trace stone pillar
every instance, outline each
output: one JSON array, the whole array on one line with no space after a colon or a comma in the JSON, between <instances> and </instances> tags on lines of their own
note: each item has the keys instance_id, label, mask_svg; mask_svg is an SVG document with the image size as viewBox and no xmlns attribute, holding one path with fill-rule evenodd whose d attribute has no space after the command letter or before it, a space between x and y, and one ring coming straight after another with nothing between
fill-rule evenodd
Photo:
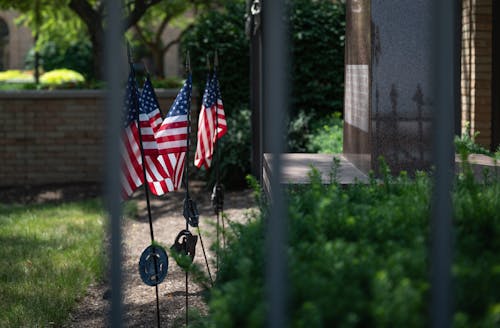
<instances>
[{"instance_id":1,"label":"stone pillar","mask_svg":"<svg viewBox=\"0 0 500 328\"><path fill-rule=\"evenodd\" d=\"M370 0L348 0L346 3L346 33L345 56L345 86L344 109L344 135L343 152L347 159L348 159L364 172L368 171L371 167L370 126L370 82L369 75L371 59L370 12Z\"/></svg>"},{"instance_id":2,"label":"stone pillar","mask_svg":"<svg viewBox=\"0 0 500 328\"><path fill-rule=\"evenodd\" d=\"M430 167L431 125L431 115L433 82L431 78L432 38L432 0L418 1L351 0L346 2L346 49L344 123L344 155L364 172L373 169L378 170L378 157L383 157L394 173L405 170L410 172Z\"/></svg>"}]
</instances>

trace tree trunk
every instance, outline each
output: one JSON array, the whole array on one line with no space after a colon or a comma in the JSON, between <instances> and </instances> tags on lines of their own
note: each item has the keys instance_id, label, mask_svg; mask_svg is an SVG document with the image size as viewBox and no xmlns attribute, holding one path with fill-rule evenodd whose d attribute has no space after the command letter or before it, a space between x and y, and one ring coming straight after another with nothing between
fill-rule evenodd
<instances>
[{"instance_id":1,"label":"tree trunk","mask_svg":"<svg viewBox=\"0 0 500 328\"><path fill-rule=\"evenodd\" d=\"M165 72L164 57L164 53L161 48L155 47L150 47L150 49L154 65L155 75L160 78L164 78L165 76Z\"/></svg>"},{"instance_id":2,"label":"tree trunk","mask_svg":"<svg viewBox=\"0 0 500 328\"><path fill-rule=\"evenodd\" d=\"M95 9L87 0L70 0L69 6L82 20L86 26L89 34L92 45L92 69L93 77L98 80L103 80L104 77L101 63L102 63L104 52L104 32L103 23L102 8Z\"/></svg>"},{"instance_id":3,"label":"tree trunk","mask_svg":"<svg viewBox=\"0 0 500 328\"><path fill-rule=\"evenodd\" d=\"M87 0L69 0L69 7L80 17L87 27L90 37L92 45L93 74L96 79L102 80L104 77L102 66L104 51L104 13L104 3L100 1L100 5L96 8L92 3ZM139 19L141 18L148 8L160 2L162 0L150 0L147 2L143 0L134 0L134 8L124 20L124 26L125 30L136 24ZM123 54L117 54L117 56L121 56Z\"/></svg>"},{"instance_id":4,"label":"tree trunk","mask_svg":"<svg viewBox=\"0 0 500 328\"><path fill-rule=\"evenodd\" d=\"M92 45L92 69L93 77L97 80L104 80L105 76L104 75L104 32L101 27L99 30L101 31L94 31L93 33L89 32ZM118 58L123 54L117 54Z\"/></svg>"}]
</instances>

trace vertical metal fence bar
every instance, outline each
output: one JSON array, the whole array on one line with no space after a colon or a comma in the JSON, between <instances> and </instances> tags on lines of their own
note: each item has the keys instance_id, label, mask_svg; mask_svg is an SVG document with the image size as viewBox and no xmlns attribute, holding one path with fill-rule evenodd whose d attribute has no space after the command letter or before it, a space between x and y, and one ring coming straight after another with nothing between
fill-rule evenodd
<instances>
[{"instance_id":1,"label":"vertical metal fence bar","mask_svg":"<svg viewBox=\"0 0 500 328\"><path fill-rule=\"evenodd\" d=\"M455 62L454 65L454 79L455 105L454 116L455 114L454 123L454 129L455 135L461 135L462 115L461 87L461 63L462 41L462 11L463 5L462 0L455 0L455 6L454 11L455 19L454 24L455 22L455 40L454 49L455 53L453 58Z\"/></svg>"},{"instance_id":2,"label":"vertical metal fence bar","mask_svg":"<svg viewBox=\"0 0 500 328\"><path fill-rule=\"evenodd\" d=\"M105 197L107 210L109 218L110 250L109 268L111 291L111 305L109 323L110 327L122 327L122 286L121 262L122 258L121 245L121 211L120 188L120 174L118 169L120 165L120 153L119 138L121 127L123 102L122 85L125 69L123 38L122 13L122 1L107 0L106 5L108 16L105 38L106 45L104 65L107 84L107 92L105 104L106 119L105 176Z\"/></svg>"},{"instance_id":3,"label":"vertical metal fence bar","mask_svg":"<svg viewBox=\"0 0 500 328\"><path fill-rule=\"evenodd\" d=\"M433 47L434 51L433 62L436 85L435 92L434 125L433 156L436 168L432 202L431 243L431 326L437 328L451 327L452 309L451 275L452 255L453 251L452 240L452 201L451 196L454 168L454 147L453 143L454 121L454 106L456 105L455 78L456 71L454 66L458 64L455 55L456 12L455 8L457 0L443 0L435 2L434 33L434 42Z\"/></svg>"},{"instance_id":4,"label":"vertical metal fence bar","mask_svg":"<svg viewBox=\"0 0 500 328\"><path fill-rule=\"evenodd\" d=\"M252 172L258 179L261 184L263 181L262 177L263 159L263 135L262 131L263 127L262 122L262 96L261 92L262 88L262 35L260 26L255 32L255 22L256 18L252 16L250 27L250 36L251 40L250 49L250 77L251 75L250 86L251 93L250 100L250 104L252 111L252 128L253 132L252 137Z\"/></svg>"},{"instance_id":5,"label":"vertical metal fence bar","mask_svg":"<svg viewBox=\"0 0 500 328\"><path fill-rule=\"evenodd\" d=\"M265 295L268 306L267 321L267 327L286 327L286 321L287 279L286 270L287 217L284 196L280 182L281 172L281 160L280 156L283 151L284 131L283 123L288 106L287 60L288 56L287 27L287 12L284 0L271 0L263 2L263 17L263 97L265 142L267 145L263 148L272 154L270 181L271 191L270 189L271 205L266 223L266 245L267 255L265 273L266 284Z\"/></svg>"}]
</instances>

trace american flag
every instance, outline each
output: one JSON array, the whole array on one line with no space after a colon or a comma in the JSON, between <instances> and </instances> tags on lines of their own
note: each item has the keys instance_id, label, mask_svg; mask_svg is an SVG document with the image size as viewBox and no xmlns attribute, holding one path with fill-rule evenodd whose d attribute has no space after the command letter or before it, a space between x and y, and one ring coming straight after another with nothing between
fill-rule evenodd
<instances>
[{"instance_id":1,"label":"american flag","mask_svg":"<svg viewBox=\"0 0 500 328\"><path fill-rule=\"evenodd\" d=\"M139 102L140 106L140 116L141 135L143 143L143 147L145 152L145 162L146 176L149 188L153 194L160 196L170 191L175 190L174 183L171 177L171 170L172 164L168 156L163 156L158 153L158 145L154 134L159 130L162 122L161 112L159 106L151 81L147 78L142 91ZM147 148L150 152L146 153ZM155 149L156 153L151 151Z\"/></svg>"},{"instance_id":2,"label":"american flag","mask_svg":"<svg viewBox=\"0 0 500 328\"><path fill-rule=\"evenodd\" d=\"M158 144L159 150L161 154L176 153L182 152L187 150L188 126L188 112L191 100L191 92L192 86L191 75L189 75L182 88L176 98L159 129L155 134Z\"/></svg>"},{"instance_id":3,"label":"american flag","mask_svg":"<svg viewBox=\"0 0 500 328\"><path fill-rule=\"evenodd\" d=\"M162 115L160 107L151 81L149 77L147 77L145 82L143 88L140 98L140 108L146 108L144 111L148 117L149 123L155 133L156 133L160 126L162 122ZM143 112L141 109L141 114Z\"/></svg>"},{"instance_id":4,"label":"american flag","mask_svg":"<svg viewBox=\"0 0 500 328\"><path fill-rule=\"evenodd\" d=\"M227 126L225 113L218 81L216 74L216 72L214 72L212 79L212 84L216 94L217 100L216 104L217 116L216 120L217 132L217 137L215 138L220 139L227 131Z\"/></svg>"},{"instance_id":5,"label":"american flag","mask_svg":"<svg viewBox=\"0 0 500 328\"><path fill-rule=\"evenodd\" d=\"M125 96L125 112L124 129L121 140L121 154L122 158L121 173L121 189L122 199L126 199L140 186L141 186L144 180L142 168L142 161L139 141L140 143L137 122L137 111L136 107L138 98L138 92L134 74L131 70L128 79Z\"/></svg>"},{"instance_id":6,"label":"american flag","mask_svg":"<svg viewBox=\"0 0 500 328\"><path fill-rule=\"evenodd\" d=\"M188 112L190 109L192 85L192 80L191 75L189 75L158 130L155 134L160 155L163 155L167 169L173 181L174 188L178 189L182 182L185 161L187 148L188 134Z\"/></svg>"},{"instance_id":7,"label":"american flag","mask_svg":"<svg viewBox=\"0 0 500 328\"><path fill-rule=\"evenodd\" d=\"M208 76L204 93L202 105L200 112L198 124L198 132L197 136L198 142L196 151L194 165L199 168L203 165L206 169L210 167L213 155L214 145L217 139L220 139L227 131L227 126L224 109L221 96L218 82L215 71L211 80Z\"/></svg>"}]
</instances>

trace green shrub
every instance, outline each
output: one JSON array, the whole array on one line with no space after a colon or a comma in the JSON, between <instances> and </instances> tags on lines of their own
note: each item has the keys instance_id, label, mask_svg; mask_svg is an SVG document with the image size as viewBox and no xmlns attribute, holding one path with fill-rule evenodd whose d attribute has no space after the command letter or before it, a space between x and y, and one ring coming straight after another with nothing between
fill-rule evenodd
<instances>
[{"instance_id":1,"label":"green shrub","mask_svg":"<svg viewBox=\"0 0 500 328\"><path fill-rule=\"evenodd\" d=\"M326 153L333 153L337 154L342 153L343 145L343 121L341 120L339 111L334 113L316 122L317 126L314 129L309 145L308 150L309 152Z\"/></svg>"},{"instance_id":2,"label":"green shrub","mask_svg":"<svg viewBox=\"0 0 500 328\"><path fill-rule=\"evenodd\" d=\"M41 76L40 81L43 85L49 86L57 86L62 85L73 86L77 86L85 82L85 78L78 72L67 69L57 69L45 73Z\"/></svg>"},{"instance_id":3,"label":"green shrub","mask_svg":"<svg viewBox=\"0 0 500 328\"><path fill-rule=\"evenodd\" d=\"M342 153L343 141L343 122L340 117L340 113L336 112L315 120L313 113L307 114L301 111L292 122L288 123L288 137L287 144L289 152L327 153Z\"/></svg>"},{"instance_id":4,"label":"green shrub","mask_svg":"<svg viewBox=\"0 0 500 328\"><path fill-rule=\"evenodd\" d=\"M227 135L220 140L220 159L221 179L227 188L237 188L245 185L244 177L250 170L250 135L249 86L249 44L245 34L245 1L228 2L223 10L208 12L198 18L192 29L187 32L181 42L181 53L185 54L189 50L190 54L193 78L199 94L194 96L200 99L205 88L207 69L206 54L210 54L210 60L213 65L214 54L217 49L219 61L219 65L217 74L221 91L228 127ZM209 186L215 182L215 170L211 168L209 174ZM197 114L199 109L192 110Z\"/></svg>"},{"instance_id":5,"label":"green shrub","mask_svg":"<svg viewBox=\"0 0 500 328\"><path fill-rule=\"evenodd\" d=\"M428 327L428 309L430 288L428 280L428 262L430 199L431 180L420 172L413 181L404 173L398 177L384 175L381 182L372 179L369 184L342 187L337 184L323 185L317 172L312 172L310 186L295 188L289 191L288 263L289 291L288 315L291 327ZM454 193L455 256L453 266L455 301L454 323L459 327L491 327L499 324L500 284L499 254L500 248L500 180L483 185L460 179L457 183ZM250 327L264 325L265 314L263 270L265 266L264 231L265 223L259 215L245 225L239 224L232 226L235 232L220 256L221 262L216 284L211 294L209 320L216 327Z\"/></svg>"},{"instance_id":6,"label":"green shrub","mask_svg":"<svg viewBox=\"0 0 500 328\"><path fill-rule=\"evenodd\" d=\"M291 14L290 23L292 48L292 87L291 94L292 110L291 114L293 118L301 111L313 112L321 117L335 111L342 112L344 74L345 4L339 1L323 0L312 1L308 0L291 0Z\"/></svg>"},{"instance_id":7,"label":"green shrub","mask_svg":"<svg viewBox=\"0 0 500 328\"><path fill-rule=\"evenodd\" d=\"M286 123L287 129L287 139L286 143L288 147L288 152L308 152L309 147L313 136L313 127L315 118L315 114L312 112L301 111Z\"/></svg>"},{"instance_id":8,"label":"green shrub","mask_svg":"<svg viewBox=\"0 0 500 328\"><path fill-rule=\"evenodd\" d=\"M329 148L322 148L329 136L337 136L338 129L334 127L330 130L316 131L316 125L333 112L341 112L343 95L343 76L345 9L343 3L326 0L311 1L305 0L291 0L290 25L292 88L290 95L291 110L288 125L288 146L290 151L298 152L313 151L329 151ZM203 91L207 70L206 55L208 51L212 62L214 52L217 48L220 60L219 75L221 90L229 125L234 124L234 111L249 107L249 41L245 34L245 18L246 10L244 1L236 1L228 4L224 10L210 12L197 18L195 25L184 37L181 42L182 52L190 51L193 74L193 78L201 95ZM237 166L246 166L244 171L249 173L250 153L244 154ZM242 139L242 145L231 144L249 150L250 133L247 139ZM323 133L312 146L313 133Z\"/></svg>"},{"instance_id":9,"label":"green shrub","mask_svg":"<svg viewBox=\"0 0 500 328\"><path fill-rule=\"evenodd\" d=\"M180 89L183 85L183 80L179 78L175 77L166 77L168 78L160 79L153 79L152 82L155 88L158 89L172 89L170 88Z\"/></svg>"},{"instance_id":10,"label":"green shrub","mask_svg":"<svg viewBox=\"0 0 500 328\"><path fill-rule=\"evenodd\" d=\"M489 155L493 155L489 151L484 148L476 143L475 140L480 133L477 131L471 135L470 130L470 122L466 122L466 131L460 136L456 136L454 141L456 149L458 154L465 153L480 154Z\"/></svg>"},{"instance_id":11,"label":"green shrub","mask_svg":"<svg viewBox=\"0 0 500 328\"><path fill-rule=\"evenodd\" d=\"M14 84L23 84L34 83L34 77L32 72L17 70L6 70L8 71L4 71L0 72L0 83L5 84L3 83Z\"/></svg>"},{"instance_id":12,"label":"green shrub","mask_svg":"<svg viewBox=\"0 0 500 328\"><path fill-rule=\"evenodd\" d=\"M237 189L246 187L245 176L250 173L250 161L251 145L250 141L251 130L250 119L251 113L247 108L243 107L238 110L233 112L227 119L228 125L228 130L226 135L220 139L214 157L211 168L207 171L204 169L200 170L193 168L198 175L198 177L207 178L209 187L213 186L216 180L216 171L217 153L219 153L220 163L220 180L227 189Z\"/></svg>"},{"instance_id":13,"label":"green shrub","mask_svg":"<svg viewBox=\"0 0 500 328\"><path fill-rule=\"evenodd\" d=\"M84 75L86 79L92 79L92 52L90 40L83 40L79 39L72 42L68 45L59 45L55 42L47 42L41 45L39 51L41 60L40 64L44 71L49 71L62 68L62 67L76 71ZM26 58L26 67L30 69L34 69L34 49L31 49Z\"/></svg>"},{"instance_id":14,"label":"green shrub","mask_svg":"<svg viewBox=\"0 0 500 328\"><path fill-rule=\"evenodd\" d=\"M316 1L302 0L292 0L290 14L292 73L291 108L288 129L288 147L291 152L337 152L339 147L330 147L322 148L330 137L338 140L339 130L334 125L329 129L318 130L317 125L323 124L325 118L330 121L330 116L335 112L341 113L343 103L345 23L345 4L338 1L320 0Z\"/></svg>"},{"instance_id":15,"label":"green shrub","mask_svg":"<svg viewBox=\"0 0 500 328\"><path fill-rule=\"evenodd\" d=\"M35 83L0 83L0 90L3 91L23 90L33 90L37 89L37 87Z\"/></svg>"},{"instance_id":16,"label":"green shrub","mask_svg":"<svg viewBox=\"0 0 500 328\"><path fill-rule=\"evenodd\" d=\"M193 27L186 33L181 42L181 53L190 52L193 80L198 90L200 99L205 87L207 68L206 55L209 54L213 66L214 52L217 51L219 59L218 77L225 108L226 115L231 115L234 110L238 110L243 104L248 108L249 94L249 44L245 34L245 2L241 0L227 3L223 10L208 12L197 18Z\"/></svg>"}]
</instances>

